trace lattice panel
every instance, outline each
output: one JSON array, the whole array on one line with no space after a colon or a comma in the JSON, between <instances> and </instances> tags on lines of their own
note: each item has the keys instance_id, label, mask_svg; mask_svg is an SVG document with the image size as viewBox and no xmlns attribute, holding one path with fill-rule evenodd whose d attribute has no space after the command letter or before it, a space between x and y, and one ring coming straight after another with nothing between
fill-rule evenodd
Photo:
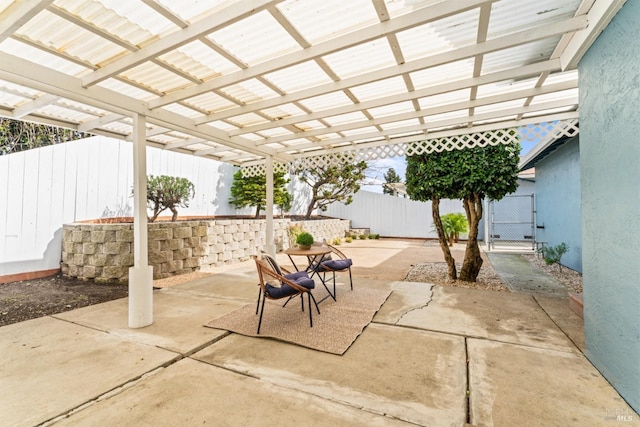
<instances>
[{"instance_id":1,"label":"lattice panel","mask_svg":"<svg viewBox=\"0 0 640 427\"><path fill-rule=\"evenodd\" d=\"M552 139L554 140L564 136L572 137L579 134L578 119L571 119L569 120L550 122L545 122L534 125L520 127L519 131L522 139L531 141L547 139Z\"/></svg>"},{"instance_id":2,"label":"lattice panel","mask_svg":"<svg viewBox=\"0 0 640 427\"><path fill-rule=\"evenodd\" d=\"M508 144L512 142L518 142L518 133L516 129L508 129L504 130L499 130L488 132L460 135L408 144L406 151L406 155L416 155L435 152L450 151L457 149L462 149L480 147L485 147L489 145Z\"/></svg>"},{"instance_id":3,"label":"lattice panel","mask_svg":"<svg viewBox=\"0 0 640 427\"><path fill-rule=\"evenodd\" d=\"M260 164L254 164L240 167L243 172L243 176L251 176L266 175L266 167L264 163ZM273 167L275 173L288 173L289 171L287 163L278 162L274 162Z\"/></svg>"},{"instance_id":4,"label":"lattice panel","mask_svg":"<svg viewBox=\"0 0 640 427\"><path fill-rule=\"evenodd\" d=\"M507 144L521 140L542 140L555 139L565 136L576 136L579 132L578 119L572 119L563 121L547 122L515 128L497 130L430 139L424 141L380 146L335 153L327 153L322 155L299 158L292 163L288 164L274 162L274 170L278 172L292 172L299 169L310 169L322 166L335 166L343 164L382 159L390 157L407 156L478 147L485 147L489 145ZM243 167L243 172L248 176L265 173L264 163Z\"/></svg>"}]
</instances>

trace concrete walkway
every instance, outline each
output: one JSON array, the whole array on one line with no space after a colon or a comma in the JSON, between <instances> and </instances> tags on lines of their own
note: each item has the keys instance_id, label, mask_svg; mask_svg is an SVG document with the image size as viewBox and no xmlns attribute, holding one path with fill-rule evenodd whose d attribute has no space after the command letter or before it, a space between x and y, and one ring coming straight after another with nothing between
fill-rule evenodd
<instances>
[{"instance_id":1,"label":"concrete walkway","mask_svg":"<svg viewBox=\"0 0 640 427\"><path fill-rule=\"evenodd\" d=\"M436 252L418 240L356 241L341 248L354 259L354 285L394 290L368 327L342 357L264 338L251 338L203 327L206 322L256 300L256 268L248 261L206 277L154 292L154 325L140 329L127 329L127 299L118 300L0 328L0 346L3 350L0 368L0 424L10 426L54 425L59 426L183 426L200 425L229 426L313 425L344 426L491 426L579 426L614 425L619 414L634 414L624 425L639 426L638 417L576 347L582 324L563 298L438 286L401 281L411 264L438 257ZM278 259L285 265L287 258L279 254Z\"/></svg>"},{"instance_id":2,"label":"concrete walkway","mask_svg":"<svg viewBox=\"0 0 640 427\"><path fill-rule=\"evenodd\" d=\"M536 268L523 257L512 253L502 253L492 252L487 254L492 265L511 292L563 298L567 295L567 288L560 282L552 276Z\"/></svg>"}]
</instances>

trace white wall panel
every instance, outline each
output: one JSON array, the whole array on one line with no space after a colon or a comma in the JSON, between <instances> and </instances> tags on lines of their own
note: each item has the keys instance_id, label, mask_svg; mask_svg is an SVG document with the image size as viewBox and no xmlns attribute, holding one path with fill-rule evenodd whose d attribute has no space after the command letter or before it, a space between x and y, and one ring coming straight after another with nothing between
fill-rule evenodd
<instances>
[{"instance_id":1,"label":"white wall panel","mask_svg":"<svg viewBox=\"0 0 640 427\"><path fill-rule=\"evenodd\" d=\"M89 172L89 150L89 143L92 138L88 140L84 140L85 144L76 144L77 156L77 160L75 182L75 207L74 218L79 219L86 219L90 218L87 207L89 202L88 203L89 184L88 180Z\"/></svg>"},{"instance_id":2,"label":"white wall panel","mask_svg":"<svg viewBox=\"0 0 640 427\"><path fill-rule=\"evenodd\" d=\"M24 194L21 221L21 234L19 239L20 243L17 253L20 259L30 259L31 249L36 243L36 227L38 200L38 181L40 152L31 150L25 152L24 173L23 190Z\"/></svg>"},{"instance_id":3,"label":"white wall panel","mask_svg":"<svg viewBox=\"0 0 640 427\"><path fill-rule=\"evenodd\" d=\"M56 147L56 151L64 152L64 178L62 183L63 187L63 205L62 218L63 222L72 221L76 218L76 203L77 193L76 189L77 177L78 151L77 147L81 141L73 141Z\"/></svg>"},{"instance_id":4,"label":"white wall panel","mask_svg":"<svg viewBox=\"0 0 640 427\"><path fill-rule=\"evenodd\" d=\"M6 258L6 244L7 227L8 205L9 179L9 156L0 156L0 262Z\"/></svg>"},{"instance_id":5,"label":"white wall panel","mask_svg":"<svg viewBox=\"0 0 640 427\"><path fill-rule=\"evenodd\" d=\"M371 232L390 237L431 238L437 238L437 233L432 228L431 202L420 202L384 194L361 191L354 195L354 201L348 205L341 203L332 203L325 214L334 217L351 219L353 228L369 228ZM440 205L440 211L441 215L451 212L464 212L461 201L455 200L441 200Z\"/></svg>"},{"instance_id":6,"label":"white wall panel","mask_svg":"<svg viewBox=\"0 0 640 427\"><path fill-rule=\"evenodd\" d=\"M8 176L10 179L7 184L8 188L7 198L6 202L7 206L5 241L5 261L14 261L20 258L19 252L21 247L20 239L22 228L23 199L28 196L24 192L24 171L25 155L21 153L15 159L11 158L8 163Z\"/></svg>"},{"instance_id":7,"label":"white wall panel","mask_svg":"<svg viewBox=\"0 0 640 427\"><path fill-rule=\"evenodd\" d=\"M36 254L44 254L50 238L49 233L51 217L52 203L52 193L53 147L47 147L39 151L38 168L36 172L37 186L37 206L35 211L36 215L35 224L35 239Z\"/></svg>"},{"instance_id":8,"label":"white wall panel","mask_svg":"<svg viewBox=\"0 0 640 427\"><path fill-rule=\"evenodd\" d=\"M133 178L132 143L101 137L93 137L87 139L8 155L0 157L0 276L31 271L54 269L59 267L61 251L62 224L81 220L132 215L131 189ZM157 149L148 148L148 173L185 177L194 183L196 195L188 208L178 209L181 215L227 215L237 213L227 202L234 170L232 166L211 160Z\"/></svg>"}]
</instances>

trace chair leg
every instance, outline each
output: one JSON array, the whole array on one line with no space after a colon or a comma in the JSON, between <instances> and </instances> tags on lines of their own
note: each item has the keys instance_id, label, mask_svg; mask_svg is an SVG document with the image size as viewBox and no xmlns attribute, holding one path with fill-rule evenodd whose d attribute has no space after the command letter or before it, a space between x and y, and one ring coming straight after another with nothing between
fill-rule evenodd
<instances>
[{"instance_id":1,"label":"chair leg","mask_svg":"<svg viewBox=\"0 0 640 427\"><path fill-rule=\"evenodd\" d=\"M291 296L287 299L283 305L283 308L286 307L286 306L288 303L295 295L294 295L292 296Z\"/></svg>"},{"instance_id":2,"label":"chair leg","mask_svg":"<svg viewBox=\"0 0 640 427\"><path fill-rule=\"evenodd\" d=\"M320 312L318 304L314 296L310 291L309 293L310 297L313 301L318 313L319 315L320 313Z\"/></svg>"},{"instance_id":3,"label":"chair leg","mask_svg":"<svg viewBox=\"0 0 640 427\"><path fill-rule=\"evenodd\" d=\"M351 290L353 290L352 275L351 268L350 266L348 270L349 272L350 286Z\"/></svg>"},{"instance_id":4,"label":"chair leg","mask_svg":"<svg viewBox=\"0 0 640 427\"><path fill-rule=\"evenodd\" d=\"M333 271L333 293L335 297L337 297L336 290L336 273L337 272Z\"/></svg>"},{"instance_id":5,"label":"chair leg","mask_svg":"<svg viewBox=\"0 0 640 427\"><path fill-rule=\"evenodd\" d=\"M308 296L309 315L310 321L310 327L313 327L312 313L311 304L311 292L307 292ZM303 295L301 295L301 296L303 300ZM314 301L315 303L315 300Z\"/></svg>"},{"instance_id":6,"label":"chair leg","mask_svg":"<svg viewBox=\"0 0 640 427\"><path fill-rule=\"evenodd\" d=\"M262 290L263 289L259 288L259 293L256 308L256 312L255 314L257 315L259 310L260 302L262 294Z\"/></svg>"},{"instance_id":7,"label":"chair leg","mask_svg":"<svg viewBox=\"0 0 640 427\"><path fill-rule=\"evenodd\" d=\"M266 296L263 296L262 301L262 303L260 313L259 322L257 332L258 335L260 332L261 323L263 315L264 309L264 305L266 300Z\"/></svg>"},{"instance_id":8,"label":"chair leg","mask_svg":"<svg viewBox=\"0 0 640 427\"><path fill-rule=\"evenodd\" d=\"M334 290L333 295L330 290L326 284L326 272L322 272L322 277L321 279L319 275L318 276L320 279L327 292L331 298L335 301L336 301L335 290L335 279L334 282Z\"/></svg>"},{"instance_id":9,"label":"chair leg","mask_svg":"<svg viewBox=\"0 0 640 427\"><path fill-rule=\"evenodd\" d=\"M303 313L304 311L304 299L303 294L300 294L301 300L301 307Z\"/></svg>"}]
</instances>

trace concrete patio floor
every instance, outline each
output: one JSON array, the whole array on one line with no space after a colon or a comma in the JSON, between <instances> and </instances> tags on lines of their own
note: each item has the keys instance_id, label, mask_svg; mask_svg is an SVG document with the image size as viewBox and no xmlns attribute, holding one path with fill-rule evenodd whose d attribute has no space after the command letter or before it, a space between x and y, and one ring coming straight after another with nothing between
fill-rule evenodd
<instances>
[{"instance_id":1,"label":"concrete patio floor","mask_svg":"<svg viewBox=\"0 0 640 427\"><path fill-rule=\"evenodd\" d=\"M357 241L340 248L354 259L354 286L384 288L394 291L370 324L342 357L266 338L252 338L204 327L205 323L249 303L256 303L256 272L252 261L224 267L212 275L154 292L154 325L140 329L127 328L127 298L0 328L0 343L3 358L0 368L0 424L10 426L58 425L177 426L206 425L223 426L355 425L486 426L560 426L639 425L638 416L582 354L584 343L580 318L569 310L567 297L486 291L401 281L413 263L443 261L439 248L425 245L423 240L386 239ZM290 264L286 256L279 254L277 259L284 265ZM462 260L459 248L453 255Z\"/></svg>"}]
</instances>

